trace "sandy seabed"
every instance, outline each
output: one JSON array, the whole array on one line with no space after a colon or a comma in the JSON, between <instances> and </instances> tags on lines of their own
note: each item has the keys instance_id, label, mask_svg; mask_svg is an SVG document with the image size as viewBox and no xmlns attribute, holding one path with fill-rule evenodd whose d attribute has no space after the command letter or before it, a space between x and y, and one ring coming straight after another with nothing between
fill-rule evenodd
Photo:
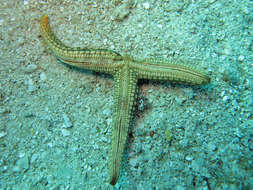
<instances>
[{"instance_id":1,"label":"sandy seabed","mask_svg":"<svg viewBox=\"0 0 253 190\"><path fill-rule=\"evenodd\" d=\"M59 1L47 0L0 1L0 190L7 190L103 190L107 189L136 190L196 190L248 190L253 189L253 80L252 1L248 0L235 1L231 0L149 0L78 1L63 0ZM166 82L140 81L138 97L133 122L130 128L128 142L124 156L119 180L115 187L109 186L109 160L113 99L113 77L106 75L69 67L57 61L43 42L39 27L40 17L44 14L49 15L54 33L66 44L72 47L103 48L113 50L123 55L129 55L140 59L151 58L186 63L202 69L212 78L210 84L203 86L191 86Z\"/></svg>"}]
</instances>

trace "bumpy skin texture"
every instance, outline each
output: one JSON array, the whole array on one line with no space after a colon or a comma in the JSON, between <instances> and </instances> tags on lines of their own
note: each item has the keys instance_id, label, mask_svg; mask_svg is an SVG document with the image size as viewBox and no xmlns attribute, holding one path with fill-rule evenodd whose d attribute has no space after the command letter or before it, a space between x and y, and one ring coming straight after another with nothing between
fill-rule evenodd
<instances>
[{"instance_id":1,"label":"bumpy skin texture","mask_svg":"<svg viewBox=\"0 0 253 190\"><path fill-rule=\"evenodd\" d=\"M67 64L85 69L107 73L113 75L115 81L114 94L114 108L113 123L112 121L113 128L111 144L110 165L110 177L109 181L111 185L116 185L120 172L120 167L123 153L128 133L128 128L130 124L136 93L138 79L142 79L165 80L196 85L208 83L210 79L204 72L192 67L181 64L170 63L157 60L135 60L127 56L122 56L118 53L110 50L104 49L72 48L65 45L55 36L50 27L48 16L43 15L41 18L40 27L42 35L47 45L58 60Z\"/></svg>"}]
</instances>

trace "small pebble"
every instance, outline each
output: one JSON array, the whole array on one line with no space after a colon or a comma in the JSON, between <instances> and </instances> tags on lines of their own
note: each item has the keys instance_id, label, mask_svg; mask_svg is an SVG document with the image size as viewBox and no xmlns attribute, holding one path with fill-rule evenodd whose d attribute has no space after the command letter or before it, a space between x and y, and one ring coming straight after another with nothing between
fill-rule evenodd
<instances>
[{"instance_id":1,"label":"small pebble","mask_svg":"<svg viewBox=\"0 0 253 190\"><path fill-rule=\"evenodd\" d=\"M70 135L70 131L69 131L66 129L62 129L61 132L64 137L66 137Z\"/></svg>"},{"instance_id":2,"label":"small pebble","mask_svg":"<svg viewBox=\"0 0 253 190\"><path fill-rule=\"evenodd\" d=\"M32 73L33 72L38 68L37 65L33 64L28 65L25 69L25 72L28 73Z\"/></svg>"},{"instance_id":3,"label":"small pebble","mask_svg":"<svg viewBox=\"0 0 253 190\"><path fill-rule=\"evenodd\" d=\"M72 123L67 115L65 113L63 114L64 124L63 123L62 128L71 128L72 127Z\"/></svg>"},{"instance_id":4,"label":"small pebble","mask_svg":"<svg viewBox=\"0 0 253 190\"><path fill-rule=\"evenodd\" d=\"M238 57L238 61L242 62L245 58L243 55L241 55Z\"/></svg>"},{"instance_id":5,"label":"small pebble","mask_svg":"<svg viewBox=\"0 0 253 190\"><path fill-rule=\"evenodd\" d=\"M40 74L40 81L45 81L46 79L47 78L45 73L43 72L41 73Z\"/></svg>"},{"instance_id":6,"label":"small pebble","mask_svg":"<svg viewBox=\"0 0 253 190\"><path fill-rule=\"evenodd\" d=\"M138 162L136 158L131 158L129 161L130 166L135 167L138 165Z\"/></svg>"},{"instance_id":7,"label":"small pebble","mask_svg":"<svg viewBox=\"0 0 253 190\"><path fill-rule=\"evenodd\" d=\"M143 3L144 10L145 9L149 9L150 7L149 3L147 2Z\"/></svg>"},{"instance_id":8,"label":"small pebble","mask_svg":"<svg viewBox=\"0 0 253 190\"><path fill-rule=\"evenodd\" d=\"M23 157L16 162L16 166L12 169L15 169L13 170L17 172L22 170L26 171L29 167L29 161L28 156L25 156Z\"/></svg>"},{"instance_id":9,"label":"small pebble","mask_svg":"<svg viewBox=\"0 0 253 190\"><path fill-rule=\"evenodd\" d=\"M226 102L230 99L229 98L228 96L224 96L223 99L224 102Z\"/></svg>"},{"instance_id":10,"label":"small pebble","mask_svg":"<svg viewBox=\"0 0 253 190\"><path fill-rule=\"evenodd\" d=\"M111 112L112 111L108 108L104 110L103 113L104 115L109 116L110 116Z\"/></svg>"},{"instance_id":11,"label":"small pebble","mask_svg":"<svg viewBox=\"0 0 253 190\"><path fill-rule=\"evenodd\" d=\"M161 29L163 26L162 24L158 24L157 27Z\"/></svg>"},{"instance_id":12,"label":"small pebble","mask_svg":"<svg viewBox=\"0 0 253 190\"><path fill-rule=\"evenodd\" d=\"M25 6L28 5L28 0L24 0L23 2Z\"/></svg>"},{"instance_id":13,"label":"small pebble","mask_svg":"<svg viewBox=\"0 0 253 190\"><path fill-rule=\"evenodd\" d=\"M121 21L128 16L130 12L129 7L125 4L124 4L121 6L116 8L113 13L112 16L112 20L116 20Z\"/></svg>"},{"instance_id":14,"label":"small pebble","mask_svg":"<svg viewBox=\"0 0 253 190\"><path fill-rule=\"evenodd\" d=\"M32 155L30 162L33 163L39 158L39 153L36 153Z\"/></svg>"},{"instance_id":15,"label":"small pebble","mask_svg":"<svg viewBox=\"0 0 253 190\"><path fill-rule=\"evenodd\" d=\"M188 99L192 99L194 96L194 92L192 88L184 88L183 91L185 93L185 97L186 95Z\"/></svg>"},{"instance_id":16,"label":"small pebble","mask_svg":"<svg viewBox=\"0 0 253 190\"><path fill-rule=\"evenodd\" d=\"M240 81L241 73L240 73L238 68L234 67L227 66L227 67L223 74L223 78L221 78L225 81L230 83L234 85L238 85Z\"/></svg>"},{"instance_id":17,"label":"small pebble","mask_svg":"<svg viewBox=\"0 0 253 190\"><path fill-rule=\"evenodd\" d=\"M192 161L193 159L193 157L189 155L188 155L184 158L188 161Z\"/></svg>"},{"instance_id":18,"label":"small pebble","mask_svg":"<svg viewBox=\"0 0 253 190\"><path fill-rule=\"evenodd\" d=\"M209 143L207 149L208 147L209 151L215 151L217 148L215 144L211 143Z\"/></svg>"},{"instance_id":19,"label":"small pebble","mask_svg":"<svg viewBox=\"0 0 253 190\"><path fill-rule=\"evenodd\" d=\"M35 87L34 83L32 79L29 79L27 83L28 85L28 91L31 92L35 91L36 89L36 85Z\"/></svg>"},{"instance_id":20,"label":"small pebble","mask_svg":"<svg viewBox=\"0 0 253 190\"><path fill-rule=\"evenodd\" d=\"M106 39L104 39L103 41L103 45L104 43L106 45L108 40Z\"/></svg>"},{"instance_id":21,"label":"small pebble","mask_svg":"<svg viewBox=\"0 0 253 190\"><path fill-rule=\"evenodd\" d=\"M7 135L7 132L1 131L0 134L0 138L1 138Z\"/></svg>"},{"instance_id":22,"label":"small pebble","mask_svg":"<svg viewBox=\"0 0 253 190\"><path fill-rule=\"evenodd\" d=\"M185 100L183 98L177 97L176 96L175 100L177 104L181 106Z\"/></svg>"},{"instance_id":23,"label":"small pebble","mask_svg":"<svg viewBox=\"0 0 253 190\"><path fill-rule=\"evenodd\" d=\"M2 172L3 172L7 171L8 167L9 166L3 166L2 168Z\"/></svg>"}]
</instances>

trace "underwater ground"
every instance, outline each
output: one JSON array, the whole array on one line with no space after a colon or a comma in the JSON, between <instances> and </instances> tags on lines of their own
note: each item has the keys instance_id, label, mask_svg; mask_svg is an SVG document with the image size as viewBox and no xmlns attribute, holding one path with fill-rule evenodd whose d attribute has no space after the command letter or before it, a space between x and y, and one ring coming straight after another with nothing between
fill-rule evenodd
<instances>
[{"instance_id":1,"label":"underwater ground","mask_svg":"<svg viewBox=\"0 0 253 190\"><path fill-rule=\"evenodd\" d=\"M253 2L249 0L126 0L95 0L62 0L58 1L50 0L1 0L0 5L0 190L108 190L112 189L129 190L241 190L253 190L253 45L252 12ZM44 14L49 15L53 31L62 41L71 47L104 48L113 50L123 55L128 55L138 58L158 58L193 65L204 70L211 78L211 83L203 86L196 86L154 81L139 81L139 90L133 122L130 128L127 146L124 154L120 177L114 188L109 183L109 159L113 101L113 80L111 76L73 68L60 63L44 45L39 28L40 17Z\"/></svg>"}]
</instances>

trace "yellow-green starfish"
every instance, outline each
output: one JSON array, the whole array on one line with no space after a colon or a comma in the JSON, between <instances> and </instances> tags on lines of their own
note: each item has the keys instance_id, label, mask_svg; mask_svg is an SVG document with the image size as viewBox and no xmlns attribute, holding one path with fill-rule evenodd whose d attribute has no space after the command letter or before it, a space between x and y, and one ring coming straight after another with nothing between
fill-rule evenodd
<instances>
[{"instance_id":1,"label":"yellow-green starfish","mask_svg":"<svg viewBox=\"0 0 253 190\"><path fill-rule=\"evenodd\" d=\"M109 181L111 185L115 185L119 176L122 156L128 133L128 128L130 124L136 93L138 79L146 79L165 80L177 82L195 84L199 85L210 82L210 78L203 72L192 67L180 64L171 63L153 60L135 60L127 56L122 56L118 53L109 50L103 49L73 48L66 46L59 40L57 38L52 31L49 24L49 17L44 15L41 19L40 25L41 31L46 43L56 57L56 58L65 63L74 66L94 71L107 73L113 75L115 81L114 92L114 98L113 123L112 121L113 128L111 144L110 167L110 179Z\"/></svg>"}]
</instances>

